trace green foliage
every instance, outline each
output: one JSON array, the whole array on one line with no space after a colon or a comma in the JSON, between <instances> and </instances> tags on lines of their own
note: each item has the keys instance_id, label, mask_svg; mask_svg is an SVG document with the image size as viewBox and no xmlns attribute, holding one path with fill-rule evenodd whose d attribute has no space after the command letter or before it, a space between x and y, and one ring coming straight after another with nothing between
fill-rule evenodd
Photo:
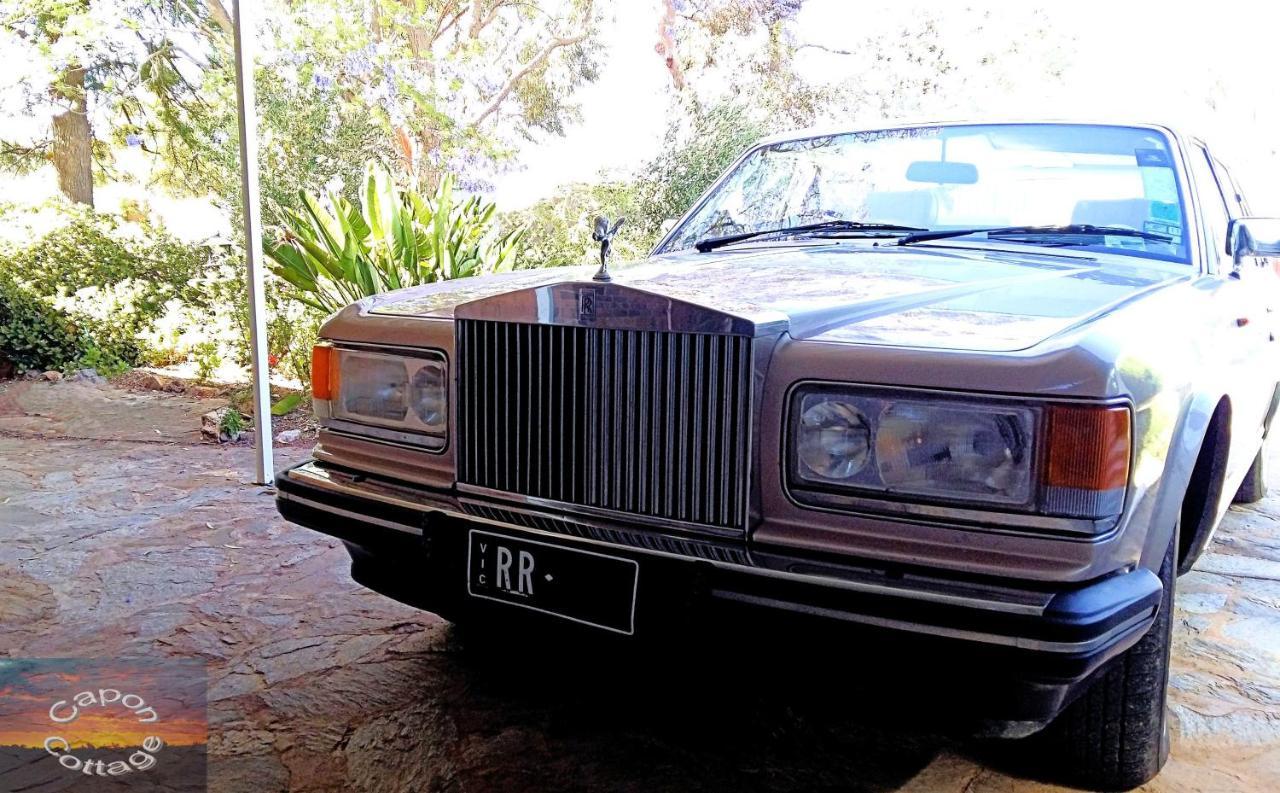
<instances>
[{"instance_id":1,"label":"green foliage","mask_svg":"<svg viewBox=\"0 0 1280 793\"><path fill-rule=\"evenodd\" d=\"M546 134L560 134L578 116L573 96L578 88L598 77L598 34L605 3L592 0L553 2L522 0L488 0L459 3L452 0L310 0L286 4L276 1L274 17L280 21L279 47L296 66L298 79L329 93L328 105L373 119L385 128L397 151L397 165L418 183L434 187L444 173L464 174L470 179L484 178L494 165L510 157L519 143Z\"/></svg>"},{"instance_id":2,"label":"green foliage","mask_svg":"<svg viewBox=\"0 0 1280 793\"><path fill-rule=\"evenodd\" d=\"M467 189L478 187L526 141L562 133L578 116L574 93L599 76L599 30L605 3L591 1L476 0L263 0L254 4L262 56L254 77L259 111L264 214L269 224L281 222L280 207L295 207L299 189L319 193L335 177L348 200L356 200L363 164L372 158L423 184L434 187L446 171L465 176ZM71 99L88 99L94 113L93 167L97 181L129 176L116 154L124 145L149 155L148 178L182 194L213 195L232 216L238 213L239 172L230 13L235 6L227 0L6 0L0 13L0 40L14 84L12 115L63 109ZM0 141L0 171L28 173L53 159L68 145L44 129L21 139ZM84 68L84 90L65 97L62 75Z\"/></svg>"},{"instance_id":3,"label":"green foliage","mask_svg":"<svg viewBox=\"0 0 1280 793\"><path fill-rule=\"evenodd\" d=\"M757 110L760 118L778 126L790 128L809 126L842 95L838 88L814 84L802 78L796 67L797 54L803 45L796 39L795 23L805 0L705 0L689 4L671 18L670 55L674 56L669 67L674 84L687 86L696 100L709 104L731 98ZM867 48L880 50L898 46L896 38L890 42L867 41ZM841 32L845 38L855 32Z\"/></svg>"},{"instance_id":4,"label":"green foliage","mask_svg":"<svg viewBox=\"0 0 1280 793\"><path fill-rule=\"evenodd\" d=\"M110 319L123 335L136 335L163 313L167 302L176 298L199 306L204 297L189 285L210 265L210 250L182 243L147 223L125 225L120 217L79 206L55 204L51 209L58 225L26 246L7 251L0 268L8 270L34 293L51 298L68 298L85 289L90 291L81 302L92 303L99 319Z\"/></svg>"},{"instance_id":5,"label":"green foliage","mask_svg":"<svg viewBox=\"0 0 1280 793\"><path fill-rule=\"evenodd\" d=\"M681 110L667 129L661 154L643 166L633 179L569 185L526 209L508 214L507 220L527 227L520 254L524 266L537 267L593 263L599 250L591 239L591 224L596 215L625 216L627 220L614 244L614 256L620 261L644 257L662 235L664 222L682 217L713 181L768 130L742 105L726 103L705 107L694 100Z\"/></svg>"},{"instance_id":6,"label":"green foliage","mask_svg":"<svg viewBox=\"0 0 1280 793\"><path fill-rule=\"evenodd\" d=\"M120 374L132 368L132 362L114 353L105 350L95 341L89 345L72 365L66 368L70 370L92 369L100 375L108 377Z\"/></svg>"},{"instance_id":7,"label":"green foliage","mask_svg":"<svg viewBox=\"0 0 1280 793\"><path fill-rule=\"evenodd\" d=\"M19 371L34 371L93 368L106 376L124 370L138 354L137 346L88 317L68 315L20 284L7 272L0 270L0 357L12 361Z\"/></svg>"},{"instance_id":8,"label":"green foliage","mask_svg":"<svg viewBox=\"0 0 1280 793\"><path fill-rule=\"evenodd\" d=\"M224 412L219 423L219 431L225 434L232 439L237 438L245 429L247 425L240 411L235 406L229 406Z\"/></svg>"},{"instance_id":9,"label":"green foliage","mask_svg":"<svg viewBox=\"0 0 1280 793\"><path fill-rule=\"evenodd\" d=\"M634 183L625 181L609 181L595 184L579 183L562 186L553 196L540 200L528 208L503 215L503 224L527 229L521 239L520 260L523 267L539 267L589 264L598 261L599 245L592 241L592 227L595 216L603 215L613 219L622 216L628 218L613 243L613 254L616 260L625 261L644 257L654 242L653 235L647 231L636 200Z\"/></svg>"},{"instance_id":10,"label":"green foliage","mask_svg":"<svg viewBox=\"0 0 1280 793\"><path fill-rule=\"evenodd\" d=\"M301 394L295 393L291 393L283 397L274 404L271 408L271 414L278 417L286 415L297 409L302 403L303 399Z\"/></svg>"},{"instance_id":11,"label":"green foliage","mask_svg":"<svg viewBox=\"0 0 1280 793\"><path fill-rule=\"evenodd\" d=\"M706 107L694 101L681 119L668 125L661 153L641 170L636 187L636 201L640 209L634 220L636 228L656 241L664 221L678 218L684 214L719 175L766 132L766 127L741 105L726 103Z\"/></svg>"},{"instance_id":12,"label":"green foliage","mask_svg":"<svg viewBox=\"0 0 1280 793\"><path fill-rule=\"evenodd\" d=\"M14 281L7 273L0 271L0 357L12 361L20 371L33 370L59 369L71 362L81 360L95 346L89 329L78 324Z\"/></svg>"},{"instance_id":13,"label":"green foliage","mask_svg":"<svg viewBox=\"0 0 1280 793\"><path fill-rule=\"evenodd\" d=\"M202 305L203 295L190 284L209 263L208 249L186 245L147 225L124 224L118 217L56 203L31 216L55 225L43 233L32 232L32 243L0 245L0 286L4 297L0 310L0 352L24 369L94 368L107 375L139 362L147 352L138 337L152 326L171 300L180 299ZM16 211L5 218L20 226Z\"/></svg>"},{"instance_id":14,"label":"green foliage","mask_svg":"<svg viewBox=\"0 0 1280 793\"><path fill-rule=\"evenodd\" d=\"M63 109L87 98L96 118L107 118L104 137L92 142L95 168L102 176L116 176L112 146L127 143L162 157L181 157L189 142L218 105L216 97L204 91L200 76L230 73L230 20L221 0L116 0L108 6L88 0L6 0L0 13L0 41L13 84L30 114L32 107ZM56 157L58 148L67 144L50 133L32 140L0 142L0 169L21 172L31 170ZM83 69L83 89L68 87L62 76Z\"/></svg>"},{"instance_id":15,"label":"green foliage","mask_svg":"<svg viewBox=\"0 0 1280 793\"><path fill-rule=\"evenodd\" d=\"M210 382L222 362L219 346L216 341L208 340L196 344L193 348L193 353L197 369L196 377L199 382L206 383Z\"/></svg>"},{"instance_id":16,"label":"green foliage","mask_svg":"<svg viewBox=\"0 0 1280 793\"><path fill-rule=\"evenodd\" d=\"M390 134L366 106L335 100L332 91L321 90L311 81L300 81L279 68L259 67L255 81L260 131L260 195L264 221L271 226L285 221L284 208L299 208L299 191L320 192L330 186L349 200L356 200L362 184L366 161L393 163L395 155ZM194 119L180 146L175 146L156 163L156 179L177 192L211 196L231 216L233 229L240 227L240 181L236 110L232 90L229 75L207 75L205 89L226 95L226 99L215 104L216 110Z\"/></svg>"},{"instance_id":17,"label":"green foliage","mask_svg":"<svg viewBox=\"0 0 1280 793\"><path fill-rule=\"evenodd\" d=\"M311 374L312 349L318 339L319 331L325 317L299 304L293 305L302 311L291 312L285 307L278 311L272 324L280 323L281 329L274 335L270 324L268 329L269 347L273 349L279 349L278 357L279 367L282 373L297 380L305 386L310 384Z\"/></svg>"},{"instance_id":18,"label":"green foliage","mask_svg":"<svg viewBox=\"0 0 1280 793\"><path fill-rule=\"evenodd\" d=\"M321 312L332 313L361 298L399 288L512 268L522 231L516 228L500 233L495 220L496 206L475 196L459 201L455 194L453 177L445 177L432 194L397 187L385 171L370 167L359 207L332 192L326 201L305 192L300 197L301 209L285 211L289 219L274 239L267 240L263 247L273 262L273 272L297 290L289 293L294 299Z\"/></svg>"}]
</instances>

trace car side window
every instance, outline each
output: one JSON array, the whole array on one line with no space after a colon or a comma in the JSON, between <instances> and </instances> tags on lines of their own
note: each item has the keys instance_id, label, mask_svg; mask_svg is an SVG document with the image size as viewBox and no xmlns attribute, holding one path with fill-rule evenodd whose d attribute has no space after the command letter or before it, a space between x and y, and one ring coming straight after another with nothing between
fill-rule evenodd
<instances>
[{"instance_id":1,"label":"car side window","mask_svg":"<svg viewBox=\"0 0 1280 793\"><path fill-rule=\"evenodd\" d=\"M1195 145L1190 156L1192 173L1200 203L1209 269L1214 272L1220 272L1218 264L1222 259L1226 244L1226 237L1230 216L1227 203L1211 165L1209 153L1202 146Z\"/></svg>"}]
</instances>

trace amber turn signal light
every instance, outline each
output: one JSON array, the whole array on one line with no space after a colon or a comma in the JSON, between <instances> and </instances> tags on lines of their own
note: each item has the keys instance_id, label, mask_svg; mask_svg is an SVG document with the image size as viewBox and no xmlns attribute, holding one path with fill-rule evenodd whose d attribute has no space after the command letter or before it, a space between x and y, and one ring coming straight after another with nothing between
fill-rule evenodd
<instances>
[{"instance_id":1,"label":"amber turn signal light","mask_svg":"<svg viewBox=\"0 0 1280 793\"><path fill-rule=\"evenodd\" d=\"M314 398L320 400L330 400L337 391L338 381L337 356L332 346L320 344L313 347L311 375L312 375L312 393Z\"/></svg>"},{"instance_id":2,"label":"amber turn signal light","mask_svg":"<svg viewBox=\"0 0 1280 793\"><path fill-rule=\"evenodd\" d=\"M1082 517L1100 517L1116 514L1120 511L1128 482L1131 452L1131 414L1128 407L1055 405L1048 409L1045 443L1046 455L1042 476L1043 506L1049 513Z\"/></svg>"}]
</instances>

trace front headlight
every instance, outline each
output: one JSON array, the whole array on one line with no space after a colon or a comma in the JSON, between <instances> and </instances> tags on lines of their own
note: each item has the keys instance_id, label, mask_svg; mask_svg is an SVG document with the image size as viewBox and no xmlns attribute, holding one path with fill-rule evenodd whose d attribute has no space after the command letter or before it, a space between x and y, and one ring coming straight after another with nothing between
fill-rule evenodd
<instances>
[{"instance_id":1,"label":"front headlight","mask_svg":"<svg viewBox=\"0 0 1280 793\"><path fill-rule=\"evenodd\" d=\"M796 476L805 482L889 493L1017 505L1029 502L1034 424L1033 411L1019 407L1001 408L958 406L951 403L905 398L891 398L822 391L801 395L798 406Z\"/></svg>"},{"instance_id":2,"label":"front headlight","mask_svg":"<svg viewBox=\"0 0 1280 793\"><path fill-rule=\"evenodd\" d=\"M816 400L805 408L801 414L798 444L798 453L801 464L810 473L826 480L841 481L854 477L865 467L871 452L871 429L867 417L855 406L848 401L837 399Z\"/></svg>"},{"instance_id":3,"label":"front headlight","mask_svg":"<svg viewBox=\"0 0 1280 793\"><path fill-rule=\"evenodd\" d=\"M790 477L793 489L818 494L845 494L861 503L911 502L981 506L1066 517L1096 519L1119 514L1127 484L1129 457L1129 411L1127 407L1053 404L951 396L815 385L797 390L791 404Z\"/></svg>"},{"instance_id":4,"label":"front headlight","mask_svg":"<svg viewBox=\"0 0 1280 793\"><path fill-rule=\"evenodd\" d=\"M441 354L430 351L396 354L319 345L313 358L313 394L317 401L317 414L323 418L395 431L393 439L412 442L416 436L426 436L422 441L430 448L442 447L447 432L448 414L448 381L445 361ZM386 433L371 431L372 436L387 437Z\"/></svg>"}]
</instances>

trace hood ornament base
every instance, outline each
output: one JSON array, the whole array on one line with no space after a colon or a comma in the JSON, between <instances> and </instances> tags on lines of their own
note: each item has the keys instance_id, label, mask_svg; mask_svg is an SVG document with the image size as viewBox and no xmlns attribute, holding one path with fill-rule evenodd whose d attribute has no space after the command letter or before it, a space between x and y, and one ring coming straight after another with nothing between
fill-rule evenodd
<instances>
[{"instance_id":1,"label":"hood ornament base","mask_svg":"<svg viewBox=\"0 0 1280 793\"><path fill-rule=\"evenodd\" d=\"M600 243L600 258L601 264L600 268L593 276L593 281L608 282L612 280L607 268L607 261L611 251L612 240L626 219L620 216L611 227L609 220L602 216L596 216L592 237L593 241Z\"/></svg>"}]
</instances>

